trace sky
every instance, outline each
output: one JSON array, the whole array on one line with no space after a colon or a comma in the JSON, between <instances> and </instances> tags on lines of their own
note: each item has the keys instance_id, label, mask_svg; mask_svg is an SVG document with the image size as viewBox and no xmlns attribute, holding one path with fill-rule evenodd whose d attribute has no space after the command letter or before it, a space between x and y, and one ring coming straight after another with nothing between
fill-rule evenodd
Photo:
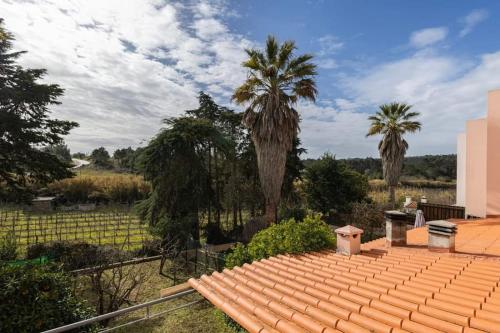
<instances>
[{"instance_id":1,"label":"sky","mask_svg":"<svg viewBox=\"0 0 500 333\"><path fill-rule=\"evenodd\" d=\"M111 152L118 148L144 146L162 127L162 119L180 115L186 110L197 108L197 93L202 90L212 95L217 103L241 111L231 100L232 91L245 81L247 72L240 66L246 57L245 48L262 48L269 33L281 40L294 40L298 48L295 54L312 53L318 68L317 82L319 94L316 103L300 102L297 107L302 119L300 137L311 159L328 152L340 158L378 156L377 143L381 137L365 137L369 124L367 118L381 104L396 101L412 104L414 110L421 113L422 131L405 136L410 146L409 155L456 153L456 135L464 130L466 120L486 116L487 91L500 88L500 1L432 0L363 0L302 0L177 1L148 0L0 0L0 15L6 27L15 37L14 49L29 51L18 60L24 67L48 69L45 81L59 84L66 90L60 105L52 108L54 117L76 121L81 125L65 139L72 152L89 152L102 145Z\"/></svg>"}]
</instances>

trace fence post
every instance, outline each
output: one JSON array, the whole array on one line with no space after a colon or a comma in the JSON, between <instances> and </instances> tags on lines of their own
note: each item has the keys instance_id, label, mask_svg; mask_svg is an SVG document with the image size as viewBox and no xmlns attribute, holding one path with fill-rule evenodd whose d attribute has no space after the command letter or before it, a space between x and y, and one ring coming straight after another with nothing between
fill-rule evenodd
<instances>
[{"instance_id":1,"label":"fence post","mask_svg":"<svg viewBox=\"0 0 500 333\"><path fill-rule=\"evenodd\" d=\"M28 247L30 243L30 226L29 228L30 222L30 218L28 215L28 218L26 220L26 227L27 235L27 239L26 243Z\"/></svg>"}]
</instances>

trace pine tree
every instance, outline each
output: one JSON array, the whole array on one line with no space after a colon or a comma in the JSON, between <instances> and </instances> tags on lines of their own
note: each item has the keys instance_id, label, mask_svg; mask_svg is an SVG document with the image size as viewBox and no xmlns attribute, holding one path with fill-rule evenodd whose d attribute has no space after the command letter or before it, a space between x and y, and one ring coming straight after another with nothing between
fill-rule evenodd
<instances>
[{"instance_id":1,"label":"pine tree","mask_svg":"<svg viewBox=\"0 0 500 333\"><path fill-rule=\"evenodd\" d=\"M3 22L0 18L0 201L5 199L9 195L19 201L29 199L32 193L30 189L33 184L45 184L54 180L60 179L73 175L68 169L69 165L50 153L43 150L44 147L62 144L64 135L68 134L70 130L78 125L78 123L49 118L49 106L60 104L58 98L62 96L64 90L55 84L43 84L39 82L47 72L43 69L26 69L17 64L17 60L24 52L12 52L13 35L4 28Z\"/></svg>"}]
</instances>

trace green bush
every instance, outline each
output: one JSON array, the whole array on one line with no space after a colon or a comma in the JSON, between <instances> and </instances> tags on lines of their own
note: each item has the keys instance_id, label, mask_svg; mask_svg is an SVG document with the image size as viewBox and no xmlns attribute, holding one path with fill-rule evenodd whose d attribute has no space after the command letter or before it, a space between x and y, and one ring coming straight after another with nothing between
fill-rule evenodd
<instances>
[{"instance_id":1,"label":"green bush","mask_svg":"<svg viewBox=\"0 0 500 333\"><path fill-rule=\"evenodd\" d=\"M71 280L67 275L48 266L35 267L27 265L23 266L16 266L0 265L0 332L6 333L23 332L38 332L86 319L92 316L93 312L76 298L71 291ZM92 328L78 329L78 333L92 331Z\"/></svg>"},{"instance_id":2,"label":"green bush","mask_svg":"<svg viewBox=\"0 0 500 333\"><path fill-rule=\"evenodd\" d=\"M17 251L18 249L16 240L15 236L13 232L10 231L4 235L0 240L0 260L2 261L6 261L15 260L17 257Z\"/></svg>"},{"instance_id":3,"label":"green bush","mask_svg":"<svg viewBox=\"0 0 500 333\"><path fill-rule=\"evenodd\" d=\"M334 246L335 242L335 237L327 224L322 221L320 215L306 216L302 222L297 222L293 219L283 221L259 232L254 236L247 246L238 244L231 253L226 256L226 267L231 268L253 261L285 253L301 253L311 251L316 251Z\"/></svg>"},{"instance_id":4,"label":"green bush","mask_svg":"<svg viewBox=\"0 0 500 333\"><path fill-rule=\"evenodd\" d=\"M62 268L67 271L68 271L112 263L114 259L118 256L124 260L131 259L132 255L127 253L123 253L119 250L108 246L100 246L77 241L76 242L68 241L56 241L54 242L40 244L36 244L28 247L27 254L27 259L34 259L42 256L46 256L58 263L62 264Z\"/></svg>"}]
</instances>

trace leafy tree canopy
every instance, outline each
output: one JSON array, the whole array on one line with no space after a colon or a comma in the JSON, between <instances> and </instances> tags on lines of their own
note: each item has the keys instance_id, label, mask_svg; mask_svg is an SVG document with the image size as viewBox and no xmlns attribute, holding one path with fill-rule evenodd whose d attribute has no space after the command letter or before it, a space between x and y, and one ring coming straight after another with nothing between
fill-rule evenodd
<instances>
[{"instance_id":1,"label":"leafy tree canopy","mask_svg":"<svg viewBox=\"0 0 500 333\"><path fill-rule=\"evenodd\" d=\"M9 195L14 195L17 200L27 200L33 194L29 186L34 183L45 184L55 180L65 178L72 175L68 164L41 148L63 144L63 135L68 134L70 130L78 125L78 123L49 118L49 106L60 104L58 100L63 95L63 89L55 84L45 84L39 83L46 73L45 69L26 69L15 63L23 52L11 52L13 37L3 26L4 21L0 20L0 188L0 201Z\"/></svg>"},{"instance_id":2,"label":"leafy tree canopy","mask_svg":"<svg viewBox=\"0 0 500 333\"><path fill-rule=\"evenodd\" d=\"M360 202L366 200L369 187L367 178L359 173L351 169L344 163L337 161L333 155L325 154L322 158L305 169L304 180L305 180L304 189L309 207L315 210L324 213L337 212L341 213L349 211L353 202Z\"/></svg>"},{"instance_id":3,"label":"leafy tree canopy","mask_svg":"<svg viewBox=\"0 0 500 333\"><path fill-rule=\"evenodd\" d=\"M104 147L100 147L98 148L93 150L90 156L91 159L95 166L103 168L110 168L112 167L112 163L108 152Z\"/></svg>"},{"instance_id":4,"label":"leafy tree canopy","mask_svg":"<svg viewBox=\"0 0 500 333\"><path fill-rule=\"evenodd\" d=\"M125 169L132 172L135 171L135 166L136 162L137 154L136 150L135 150L130 147L126 148L118 149L113 153L113 158L117 163L120 168Z\"/></svg>"}]
</instances>

